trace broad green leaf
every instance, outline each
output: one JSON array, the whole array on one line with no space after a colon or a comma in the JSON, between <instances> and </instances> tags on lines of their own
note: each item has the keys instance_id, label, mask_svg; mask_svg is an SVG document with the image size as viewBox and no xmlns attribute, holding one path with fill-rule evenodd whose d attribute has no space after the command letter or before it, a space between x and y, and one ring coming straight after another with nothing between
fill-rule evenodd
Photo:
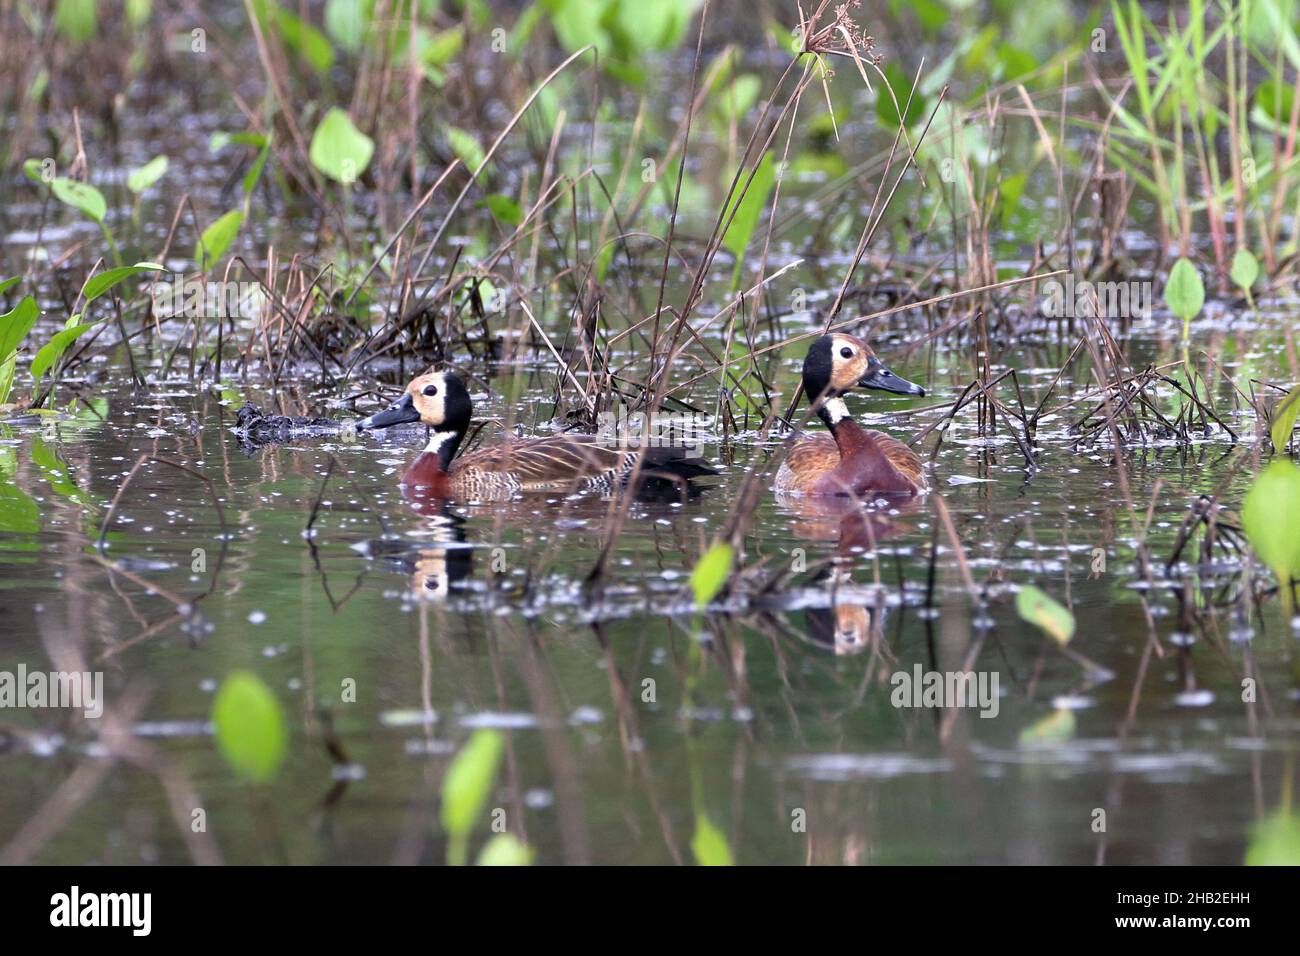
<instances>
[{"instance_id":1,"label":"broad green leaf","mask_svg":"<svg viewBox=\"0 0 1300 956\"><path fill-rule=\"evenodd\" d=\"M39 316L40 310L33 296L27 295L10 311L0 316L0 361L6 360L15 351L31 329Z\"/></svg>"},{"instance_id":2,"label":"broad green leaf","mask_svg":"<svg viewBox=\"0 0 1300 956\"><path fill-rule=\"evenodd\" d=\"M45 160L33 158L25 160L22 167L24 173L31 181L41 184L46 184L53 181L52 174L47 176L46 171L46 165L48 161L51 174L54 167L53 160Z\"/></svg>"},{"instance_id":3,"label":"broad green leaf","mask_svg":"<svg viewBox=\"0 0 1300 956\"><path fill-rule=\"evenodd\" d=\"M55 27L61 35L75 46L79 46L94 37L97 31L97 19L96 0L58 0L55 10Z\"/></svg>"},{"instance_id":4,"label":"broad green leaf","mask_svg":"<svg viewBox=\"0 0 1300 956\"><path fill-rule=\"evenodd\" d=\"M479 170L479 166L484 162L485 152L476 137L462 129L455 127L447 127L446 132L449 143L453 151L472 174ZM487 174L487 167L483 168L483 174Z\"/></svg>"},{"instance_id":5,"label":"broad green leaf","mask_svg":"<svg viewBox=\"0 0 1300 956\"><path fill-rule=\"evenodd\" d=\"M491 793L504 748L504 738L500 731L493 729L482 729L475 732L449 765L442 783L440 817L444 829L454 841L463 841L471 832Z\"/></svg>"},{"instance_id":6,"label":"broad green leaf","mask_svg":"<svg viewBox=\"0 0 1300 956\"><path fill-rule=\"evenodd\" d=\"M147 272L165 271L165 266L153 263L142 262L134 265L115 268L93 276L86 283L83 289L83 293L87 306L92 301L127 278L136 275Z\"/></svg>"},{"instance_id":7,"label":"broad green leaf","mask_svg":"<svg viewBox=\"0 0 1300 956\"><path fill-rule=\"evenodd\" d=\"M1277 459L1261 472L1246 495L1242 509L1242 523L1252 547L1258 556L1275 574L1289 603L1290 582L1300 577L1300 469L1288 459Z\"/></svg>"},{"instance_id":8,"label":"broad green leaf","mask_svg":"<svg viewBox=\"0 0 1300 956\"><path fill-rule=\"evenodd\" d=\"M697 610L706 607L720 592L730 573L734 558L733 548L725 542L717 542L699 559L691 575L691 584Z\"/></svg>"},{"instance_id":9,"label":"broad green leaf","mask_svg":"<svg viewBox=\"0 0 1300 956\"><path fill-rule=\"evenodd\" d=\"M733 866L733 861L730 849L725 837L704 813L697 813L695 831L691 841L691 848L697 864L703 866Z\"/></svg>"},{"instance_id":10,"label":"broad green leaf","mask_svg":"<svg viewBox=\"0 0 1300 956\"><path fill-rule=\"evenodd\" d=\"M498 833L484 845L476 861L478 866L527 866L531 864L535 854L531 848L510 833Z\"/></svg>"},{"instance_id":11,"label":"broad green leaf","mask_svg":"<svg viewBox=\"0 0 1300 956\"><path fill-rule=\"evenodd\" d=\"M1297 418L1300 414L1300 385L1296 385L1276 406L1273 413L1273 419L1270 435L1273 447L1279 453L1283 451L1291 437Z\"/></svg>"},{"instance_id":12,"label":"broad green leaf","mask_svg":"<svg viewBox=\"0 0 1300 956\"><path fill-rule=\"evenodd\" d=\"M508 196L501 194L491 194L482 201L496 220L504 225L516 227L523 221L523 211L517 202Z\"/></svg>"},{"instance_id":13,"label":"broad green leaf","mask_svg":"<svg viewBox=\"0 0 1300 956\"><path fill-rule=\"evenodd\" d=\"M374 144L371 138L359 131L346 111L335 107L327 112L317 127L310 144L309 155L312 164L321 172L332 179L345 185L355 182L367 168L374 151Z\"/></svg>"},{"instance_id":14,"label":"broad green leaf","mask_svg":"<svg viewBox=\"0 0 1300 956\"><path fill-rule=\"evenodd\" d=\"M1249 250L1243 247L1238 250L1234 257L1231 269L1231 277L1234 283L1244 291L1249 292L1258 278L1261 270L1257 259Z\"/></svg>"},{"instance_id":15,"label":"broad green leaf","mask_svg":"<svg viewBox=\"0 0 1300 956\"><path fill-rule=\"evenodd\" d=\"M1171 270L1165 289L1165 299L1170 311L1184 322L1188 322L1198 314L1203 306L1205 298L1204 286L1200 275L1191 262L1184 257L1179 259Z\"/></svg>"},{"instance_id":16,"label":"broad green leaf","mask_svg":"<svg viewBox=\"0 0 1300 956\"><path fill-rule=\"evenodd\" d=\"M1021 731L1019 738L1020 745L1029 745L1064 741L1073 738L1076 728L1076 718L1072 709L1060 708Z\"/></svg>"},{"instance_id":17,"label":"broad green leaf","mask_svg":"<svg viewBox=\"0 0 1300 956\"><path fill-rule=\"evenodd\" d=\"M362 46L368 25L370 5L362 0L327 0L324 12L324 25L329 36L341 47L351 53L356 53Z\"/></svg>"},{"instance_id":18,"label":"broad green leaf","mask_svg":"<svg viewBox=\"0 0 1300 956\"><path fill-rule=\"evenodd\" d=\"M235 671L224 680L214 700L212 716L218 748L229 765L242 777L255 783L267 783L275 777L285 757L287 733L281 706L269 688L255 675L246 671Z\"/></svg>"},{"instance_id":19,"label":"broad green leaf","mask_svg":"<svg viewBox=\"0 0 1300 956\"><path fill-rule=\"evenodd\" d=\"M205 229L196 245L194 257L199 269L203 272L217 264L224 256L236 239L244 218L243 210L230 210Z\"/></svg>"},{"instance_id":20,"label":"broad green leaf","mask_svg":"<svg viewBox=\"0 0 1300 956\"><path fill-rule=\"evenodd\" d=\"M735 214L723 238L723 245L737 258L733 286L739 286L740 269L745 253L775 184L776 177L773 155L769 150L760 161L747 191L736 205L728 208L727 216L734 207ZM737 183L737 193L744 186L749 174L743 171Z\"/></svg>"},{"instance_id":21,"label":"broad green leaf","mask_svg":"<svg viewBox=\"0 0 1300 956\"><path fill-rule=\"evenodd\" d=\"M73 341L93 327L96 323L73 324L56 333L46 345L39 349L33 359L30 371L37 383L49 369L56 365Z\"/></svg>"},{"instance_id":22,"label":"broad green leaf","mask_svg":"<svg viewBox=\"0 0 1300 956\"><path fill-rule=\"evenodd\" d=\"M303 57L316 72L326 74L334 64L334 50L328 39L321 31L282 7L278 7L273 3L266 3L270 7L275 7L276 19L282 38L287 46Z\"/></svg>"},{"instance_id":23,"label":"broad green leaf","mask_svg":"<svg viewBox=\"0 0 1300 956\"><path fill-rule=\"evenodd\" d=\"M1252 828L1252 834L1243 863L1249 866L1300 866L1300 817L1291 813L1279 811L1257 822Z\"/></svg>"},{"instance_id":24,"label":"broad green leaf","mask_svg":"<svg viewBox=\"0 0 1300 956\"><path fill-rule=\"evenodd\" d=\"M422 52L421 57L423 64L437 68L448 65L460 52L463 47L465 38L465 31L463 25L458 26L436 33L430 40Z\"/></svg>"},{"instance_id":25,"label":"broad green leaf","mask_svg":"<svg viewBox=\"0 0 1300 956\"><path fill-rule=\"evenodd\" d=\"M11 288L17 285L21 281L22 277L20 276L16 276L6 280L0 281L0 295L6 292Z\"/></svg>"},{"instance_id":26,"label":"broad green leaf","mask_svg":"<svg viewBox=\"0 0 1300 956\"><path fill-rule=\"evenodd\" d=\"M905 111L904 126L911 127L926 115L926 102L919 90L911 94L911 103L907 100L912 89L913 77L905 72L897 62L890 60L883 69L888 89L883 86L877 88L876 113L883 127L892 134L899 128L899 111Z\"/></svg>"},{"instance_id":27,"label":"broad green leaf","mask_svg":"<svg viewBox=\"0 0 1300 956\"><path fill-rule=\"evenodd\" d=\"M129 174L127 178L127 186L130 191L137 194L142 194L157 182L165 173L169 164L168 156L160 155L153 158L147 163Z\"/></svg>"},{"instance_id":28,"label":"broad green leaf","mask_svg":"<svg viewBox=\"0 0 1300 956\"><path fill-rule=\"evenodd\" d=\"M1037 626L1045 633L1063 646L1069 643L1075 631L1075 620L1070 611L1033 585L1023 585L1016 596L1016 609L1022 619Z\"/></svg>"},{"instance_id":29,"label":"broad green leaf","mask_svg":"<svg viewBox=\"0 0 1300 956\"><path fill-rule=\"evenodd\" d=\"M10 396L16 369L17 356L15 352L0 363L0 406L6 405Z\"/></svg>"},{"instance_id":30,"label":"broad green leaf","mask_svg":"<svg viewBox=\"0 0 1300 956\"><path fill-rule=\"evenodd\" d=\"M102 223L106 214L106 203L101 193L93 185L72 180L66 177L57 177L50 184L53 193L59 200L83 213L97 222Z\"/></svg>"}]
</instances>

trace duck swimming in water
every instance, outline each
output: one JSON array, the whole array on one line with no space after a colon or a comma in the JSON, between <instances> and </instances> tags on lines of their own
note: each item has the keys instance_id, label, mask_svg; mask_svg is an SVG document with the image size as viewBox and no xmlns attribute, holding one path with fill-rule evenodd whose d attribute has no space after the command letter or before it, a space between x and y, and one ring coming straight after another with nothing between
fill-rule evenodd
<instances>
[{"instance_id":1,"label":"duck swimming in water","mask_svg":"<svg viewBox=\"0 0 1300 956\"><path fill-rule=\"evenodd\" d=\"M811 345L803 366L803 387L817 414L830 430L830 434L802 438L791 448L775 479L775 491L782 495L916 495L928 489L920 459L906 444L880 431L861 428L850 415L843 396L855 388L874 389L898 394L924 396L923 388L896 375L883 364L864 340L837 332L818 339Z\"/></svg>"},{"instance_id":2,"label":"duck swimming in water","mask_svg":"<svg viewBox=\"0 0 1300 956\"><path fill-rule=\"evenodd\" d=\"M687 457L682 448L658 447L645 449L606 442L599 435L566 433L527 439L510 439L455 457L473 418L472 399L460 378L452 372L428 372L412 380L399 400L386 409L357 423L358 430L377 429L420 421L432 429L428 445L406 472L401 483L431 497L502 500L527 491L610 489L628 479L642 454L646 454L641 473L651 477L684 479L717 473L700 459Z\"/></svg>"}]
</instances>

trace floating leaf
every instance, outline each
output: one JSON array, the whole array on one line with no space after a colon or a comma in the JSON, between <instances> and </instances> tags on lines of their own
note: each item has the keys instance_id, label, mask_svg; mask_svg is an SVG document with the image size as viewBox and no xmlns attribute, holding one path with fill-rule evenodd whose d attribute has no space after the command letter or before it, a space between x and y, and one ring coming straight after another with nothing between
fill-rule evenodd
<instances>
[{"instance_id":1,"label":"floating leaf","mask_svg":"<svg viewBox=\"0 0 1300 956\"><path fill-rule=\"evenodd\" d=\"M367 167L373 154L374 144L372 139L357 129L347 112L335 106L327 112L316 129L309 148L309 156L312 163L323 174L345 185L349 185L357 180Z\"/></svg>"},{"instance_id":2,"label":"floating leaf","mask_svg":"<svg viewBox=\"0 0 1300 956\"><path fill-rule=\"evenodd\" d=\"M1236 252L1231 267L1231 277L1234 283L1248 294L1260 275L1260 265L1255 256L1247 249L1243 247Z\"/></svg>"},{"instance_id":3,"label":"floating leaf","mask_svg":"<svg viewBox=\"0 0 1300 956\"><path fill-rule=\"evenodd\" d=\"M499 833L489 840L480 852L476 862L480 866L527 866L531 864L535 854L531 848L510 833Z\"/></svg>"},{"instance_id":4,"label":"floating leaf","mask_svg":"<svg viewBox=\"0 0 1300 956\"><path fill-rule=\"evenodd\" d=\"M57 177L50 184L54 195L62 202L77 209L97 222L102 223L106 215L107 207L103 196L94 186L64 177Z\"/></svg>"},{"instance_id":5,"label":"floating leaf","mask_svg":"<svg viewBox=\"0 0 1300 956\"><path fill-rule=\"evenodd\" d=\"M1278 403L1273 412L1270 436L1275 451L1281 453L1286 446L1294 429L1297 418L1300 413L1300 385L1297 385Z\"/></svg>"},{"instance_id":6,"label":"floating leaf","mask_svg":"<svg viewBox=\"0 0 1300 956\"><path fill-rule=\"evenodd\" d=\"M1189 260L1184 257L1179 259L1171 270L1165 288L1165 300L1172 313L1186 323L1199 314L1205 299L1204 287L1200 274Z\"/></svg>"},{"instance_id":7,"label":"floating leaf","mask_svg":"<svg viewBox=\"0 0 1300 956\"><path fill-rule=\"evenodd\" d=\"M734 558L733 548L725 542L717 542L699 559L691 575L691 583L697 609L702 609L710 603L722 589L731 570Z\"/></svg>"},{"instance_id":8,"label":"floating leaf","mask_svg":"<svg viewBox=\"0 0 1300 956\"><path fill-rule=\"evenodd\" d=\"M1058 708L1051 714L1041 719L1021 732L1019 739L1020 745L1031 745L1066 741L1073 737L1076 729L1076 718L1072 709L1066 708Z\"/></svg>"},{"instance_id":9,"label":"floating leaf","mask_svg":"<svg viewBox=\"0 0 1300 956\"><path fill-rule=\"evenodd\" d=\"M200 271L205 271L215 265L226 253L236 239L244 218L243 210L230 210L205 229L196 245L194 257Z\"/></svg>"},{"instance_id":10,"label":"floating leaf","mask_svg":"<svg viewBox=\"0 0 1300 956\"><path fill-rule=\"evenodd\" d=\"M1252 547L1259 557L1277 576L1288 606L1290 601L1290 582L1300 578L1300 469L1288 459L1279 459L1272 462L1255 480L1243 503L1242 523Z\"/></svg>"},{"instance_id":11,"label":"floating leaf","mask_svg":"<svg viewBox=\"0 0 1300 956\"><path fill-rule=\"evenodd\" d=\"M127 178L127 186L130 191L137 194L143 193L156 183L165 173L169 164L168 156L160 155L155 157L147 163L129 174Z\"/></svg>"},{"instance_id":12,"label":"floating leaf","mask_svg":"<svg viewBox=\"0 0 1300 956\"><path fill-rule=\"evenodd\" d=\"M504 747L504 736L495 729L482 729L475 732L448 767L442 784L440 818L444 829L451 839L448 850L449 863L463 864L465 859L465 844L492 790Z\"/></svg>"},{"instance_id":13,"label":"floating leaf","mask_svg":"<svg viewBox=\"0 0 1300 956\"><path fill-rule=\"evenodd\" d=\"M1075 620L1070 611L1034 585L1023 585L1016 596L1016 609L1022 619L1035 625L1063 646L1070 641L1075 631Z\"/></svg>"},{"instance_id":14,"label":"floating leaf","mask_svg":"<svg viewBox=\"0 0 1300 956\"><path fill-rule=\"evenodd\" d=\"M214 700L212 715L217 745L228 764L241 776L256 783L267 783L275 777L286 753L286 730L281 705L266 685L253 673L237 670L224 680Z\"/></svg>"},{"instance_id":15,"label":"floating leaf","mask_svg":"<svg viewBox=\"0 0 1300 956\"><path fill-rule=\"evenodd\" d=\"M697 813L695 832L691 841L691 849L698 865L705 866L733 866L733 860L727 840L720 830L702 813Z\"/></svg>"},{"instance_id":16,"label":"floating leaf","mask_svg":"<svg viewBox=\"0 0 1300 956\"><path fill-rule=\"evenodd\" d=\"M1300 866L1300 817L1290 813L1278 812L1258 821L1252 828L1252 836L1247 848L1244 863L1249 866Z\"/></svg>"},{"instance_id":17,"label":"floating leaf","mask_svg":"<svg viewBox=\"0 0 1300 956\"><path fill-rule=\"evenodd\" d=\"M147 272L165 271L165 267L155 263L142 262L134 265L115 268L93 276L84 285L83 292L87 305L92 301L127 278L136 275Z\"/></svg>"}]
</instances>

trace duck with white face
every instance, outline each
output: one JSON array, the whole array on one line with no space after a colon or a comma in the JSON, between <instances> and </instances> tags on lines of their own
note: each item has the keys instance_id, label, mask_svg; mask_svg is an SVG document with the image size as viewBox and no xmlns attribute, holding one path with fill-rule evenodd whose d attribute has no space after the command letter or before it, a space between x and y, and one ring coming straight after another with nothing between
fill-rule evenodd
<instances>
[{"instance_id":1,"label":"duck with white face","mask_svg":"<svg viewBox=\"0 0 1300 956\"><path fill-rule=\"evenodd\" d=\"M820 337L811 345L803 366L803 385L811 404L831 434L805 437L794 444L778 472L774 488L778 494L819 496L916 495L928 489L920 459L905 444L881 431L864 429L852 419L844 397L858 388L909 396L925 396L925 388L898 375L888 368L865 341L847 334L837 333Z\"/></svg>"},{"instance_id":2,"label":"duck with white face","mask_svg":"<svg viewBox=\"0 0 1300 956\"><path fill-rule=\"evenodd\" d=\"M380 429L407 423L421 422L431 429L428 444L404 475L403 485L430 496L498 500L531 491L596 488L609 489L632 473L642 452L638 449L604 443L599 436L572 432L527 439L508 439L456 456L472 421L473 409L471 397L460 377L449 371L432 371L416 377L407 386L401 398L386 409L357 423L358 430ZM700 460L657 448L657 453L642 471L675 475L684 479L715 472Z\"/></svg>"}]
</instances>

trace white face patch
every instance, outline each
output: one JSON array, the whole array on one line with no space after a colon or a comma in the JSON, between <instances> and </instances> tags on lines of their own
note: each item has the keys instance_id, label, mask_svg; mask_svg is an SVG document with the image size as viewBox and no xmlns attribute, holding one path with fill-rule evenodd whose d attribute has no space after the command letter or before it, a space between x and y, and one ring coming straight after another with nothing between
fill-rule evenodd
<instances>
[{"instance_id":1,"label":"white face patch","mask_svg":"<svg viewBox=\"0 0 1300 956\"><path fill-rule=\"evenodd\" d=\"M824 407L827 418L830 424L835 424L845 419L850 417L847 407L842 397L834 396L825 400Z\"/></svg>"},{"instance_id":2,"label":"white face patch","mask_svg":"<svg viewBox=\"0 0 1300 956\"><path fill-rule=\"evenodd\" d=\"M455 433L449 432L434 431L431 435L428 444L424 452L437 454L444 444L455 437Z\"/></svg>"}]
</instances>

